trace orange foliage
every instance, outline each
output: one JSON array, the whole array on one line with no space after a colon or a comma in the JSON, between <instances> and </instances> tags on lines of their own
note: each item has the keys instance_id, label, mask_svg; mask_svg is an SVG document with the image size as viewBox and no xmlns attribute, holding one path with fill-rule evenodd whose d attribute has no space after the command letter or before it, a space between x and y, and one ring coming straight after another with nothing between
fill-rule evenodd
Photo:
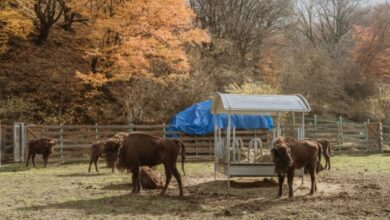
<instances>
[{"instance_id":1,"label":"orange foliage","mask_svg":"<svg viewBox=\"0 0 390 220\"><path fill-rule=\"evenodd\" d=\"M377 5L368 17L367 25L355 26L353 35L357 42L356 46L352 52L353 57L359 62L365 77L378 77L384 79L390 80L390 3Z\"/></svg>"},{"instance_id":2,"label":"orange foliage","mask_svg":"<svg viewBox=\"0 0 390 220\"><path fill-rule=\"evenodd\" d=\"M96 21L96 26L100 26L101 33L109 29L120 34L120 43L106 52L114 64L109 73L113 80L129 80L134 73L145 75L153 74L157 76L169 74L175 74L188 73L190 68L185 48L186 45L193 44L197 44L209 41L209 37L205 31L198 29L194 27L192 21L195 15L193 11L187 6L184 0L168 0L164 1L146 0L132 0L124 3L116 8L115 15L109 18L101 18Z\"/></svg>"}]
</instances>

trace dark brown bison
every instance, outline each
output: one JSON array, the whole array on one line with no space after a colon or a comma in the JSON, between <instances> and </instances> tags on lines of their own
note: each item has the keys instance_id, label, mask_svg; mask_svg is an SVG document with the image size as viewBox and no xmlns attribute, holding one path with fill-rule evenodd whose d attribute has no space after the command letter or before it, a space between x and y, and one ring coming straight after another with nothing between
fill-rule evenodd
<instances>
[{"instance_id":1,"label":"dark brown bison","mask_svg":"<svg viewBox=\"0 0 390 220\"><path fill-rule=\"evenodd\" d=\"M107 167L111 167L112 168L112 172L114 172L116 161L117 163L118 154L119 150L121 147L124 139L130 133L124 132L119 132L112 137L106 140L104 146L104 152L106 159Z\"/></svg>"},{"instance_id":2,"label":"dark brown bison","mask_svg":"<svg viewBox=\"0 0 390 220\"><path fill-rule=\"evenodd\" d=\"M317 141L319 142L322 148L322 153L325 159L326 164L325 165L324 169L326 169L330 170L331 168L330 158L331 156L331 145L329 141L325 140L321 140Z\"/></svg>"},{"instance_id":3,"label":"dark brown bison","mask_svg":"<svg viewBox=\"0 0 390 220\"><path fill-rule=\"evenodd\" d=\"M311 180L311 187L310 194L313 195L317 189L316 180L316 176L317 166L319 166L321 158L321 147L316 141L308 140L298 140L291 138L280 137L274 141L274 147L271 151L273 156L273 160L275 165L275 171L278 175L279 187L278 197L282 197L282 188L286 173L287 175L289 190L289 197L293 197L293 189L292 189L294 174L294 169L299 169L305 167L310 174Z\"/></svg>"},{"instance_id":4,"label":"dark brown bison","mask_svg":"<svg viewBox=\"0 0 390 220\"><path fill-rule=\"evenodd\" d=\"M44 163L44 167L48 166L47 165L48 160L52 152L55 145L56 145L56 141L51 139L45 138L40 138L42 139L32 140L30 141L28 145L28 156L26 166L28 166L30 158L32 158L32 162L34 167L36 167L35 164L35 155L38 154L42 154L43 159Z\"/></svg>"},{"instance_id":5,"label":"dark brown bison","mask_svg":"<svg viewBox=\"0 0 390 220\"><path fill-rule=\"evenodd\" d=\"M117 167L120 171L126 169L132 171L132 193L138 193L141 189L140 176L139 174L141 166L155 166L162 163L165 169L166 179L165 186L161 192L162 196L165 193L173 174L178 183L181 197L183 194L181 176L176 166L176 163L179 152L181 151L183 174L184 172L184 167L185 153L184 144L180 141L176 140L172 140L151 136L147 134L139 132L135 132L130 134L124 139L123 144L119 151Z\"/></svg>"},{"instance_id":6,"label":"dark brown bison","mask_svg":"<svg viewBox=\"0 0 390 220\"><path fill-rule=\"evenodd\" d=\"M105 142L101 141L100 141L91 145L91 158L90 160L88 172L91 172L91 167L92 163L94 163L96 171L97 172L99 172L97 163L100 157L103 157L104 152Z\"/></svg>"}]
</instances>

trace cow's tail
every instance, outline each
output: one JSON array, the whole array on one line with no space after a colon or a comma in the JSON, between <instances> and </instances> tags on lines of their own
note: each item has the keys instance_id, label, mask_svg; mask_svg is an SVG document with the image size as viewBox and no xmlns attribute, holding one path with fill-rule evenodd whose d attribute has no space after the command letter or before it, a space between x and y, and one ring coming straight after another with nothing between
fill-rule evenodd
<instances>
[{"instance_id":1,"label":"cow's tail","mask_svg":"<svg viewBox=\"0 0 390 220\"><path fill-rule=\"evenodd\" d=\"M320 168L321 164L321 157L323 148L321 143L318 143L318 150L319 148L318 155L318 165Z\"/></svg>"},{"instance_id":2,"label":"cow's tail","mask_svg":"<svg viewBox=\"0 0 390 220\"><path fill-rule=\"evenodd\" d=\"M183 174L186 175L185 172L184 168L185 158L185 146L183 142L179 140L176 140L176 141L179 145L181 149L180 148L181 152L181 161Z\"/></svg>"}]
</instances>

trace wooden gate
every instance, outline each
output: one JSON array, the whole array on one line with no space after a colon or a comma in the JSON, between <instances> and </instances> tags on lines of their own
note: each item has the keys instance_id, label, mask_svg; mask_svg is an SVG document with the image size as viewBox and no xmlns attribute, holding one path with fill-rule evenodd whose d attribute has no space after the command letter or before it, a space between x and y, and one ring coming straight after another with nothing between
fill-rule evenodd
<instances>
[{"instance_id":1,"label":"wooden gate","mask_svg":"<svg viewBox=\"0 0 390 220\"><path fill-rule=\"evenodd\" d=\"M367 151L370 152L382 152L383 150L384 145L383 142L383 137L382 124L380 123L368 123L367 126L368 135L367 146Z\"/></svg>"}]
</instances>

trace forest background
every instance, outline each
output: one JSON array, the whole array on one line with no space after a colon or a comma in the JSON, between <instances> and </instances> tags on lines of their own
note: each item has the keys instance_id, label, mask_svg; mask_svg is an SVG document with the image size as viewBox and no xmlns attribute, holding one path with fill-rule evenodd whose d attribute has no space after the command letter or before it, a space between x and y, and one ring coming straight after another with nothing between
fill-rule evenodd
<instances>
[{"instance_id":1,"label":"forest background","mask_svg":"<svg viewBox=\"0 0 390 220\"><path fill-rule=\"evenodd\" d=\"M366 4L358 0L224 0L166 0L162 1L150 0L0 0L0 120L4 123L22 121L26 123L63 124L139 124L168 123L175 113L194 103L211 98L217 91L222 92L257 94L289 94L300 93L307 98L313 109L312 113L328 117L342 116L357 121L368 119L390 123L390 3Z\"/></svg>"}]
</instances>

